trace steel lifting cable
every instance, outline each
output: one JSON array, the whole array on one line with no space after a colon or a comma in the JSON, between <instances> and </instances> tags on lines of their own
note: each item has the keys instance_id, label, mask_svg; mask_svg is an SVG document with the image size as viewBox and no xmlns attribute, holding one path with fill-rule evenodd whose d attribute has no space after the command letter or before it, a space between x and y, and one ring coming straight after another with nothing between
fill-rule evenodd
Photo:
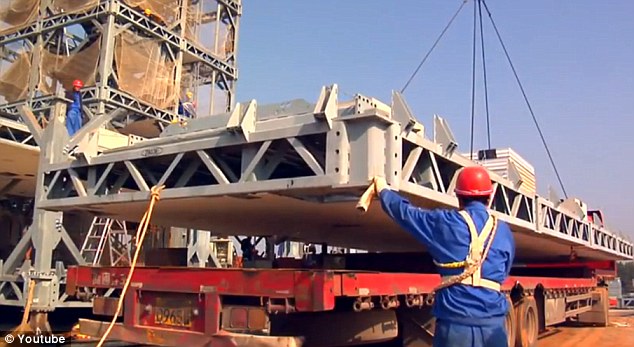
<instances>
[{"instance_id":1,"label":"steel lifting cable","mask_svg":"<svg viewBox=\"0 0 634 347\"><path fill-rule=\"evenodd\" d=\"M482 1L478 0L479 24L480 30L481 50L482 56L483 78L484 87L485 109L486 113L487 135L487 149L491 149L491 141L490 122L490 118L488 97L488 93L487 72L486 65L485 48L483 27L482 14Z\"/></svg>"},{"instance_id":2,"label":"steel lifting cable","mask_svg":"<svg viewBox=\"0 0 634 347\"><path fill-rule=\"evenodd\" d=\"M482 2L494 29L498 39L501 45L515 77L533 120L537 129L542 142L544 146L561 188L565 198L568 198L568 196L563 183L560 175L542 131L540 126L534 113L531 105L528 99L522 84L520 80L504 43L490 11L487 5L485 0L479 0Z\"/></svg>"},{"instance_id":3,"label":"steel lifting cable","mask_svg":"<svg viewBox=\"0 0 634 347\"><path fill-rule=\"evenodd\" d=\"M139 224L136 234L136 249L131 263L129 272L121 292L121 296L119 297L115 314L106 331L105 331L96 347L102 347L104 343L114 326L123 306L124 298L131 281L142 246L153 212L154 206L160 199L160 194L164 186L156 186L151 188L151 198L149 206Z\"/></svg>"},{"instance_id":4,"label":"steel lifting cable","mask_svg":"<svg viewBox=\"0 0 634 347\"><path fill-rule=\"evenodd\" d=\"M437 45L456 18L462 9L469 0L464 0L458 9L454 14L448 23L442 31L430 49L425 55L415 70L409 78L399 93L403 93L407 88L420 69L426 61Z\"/></svg>"},{"instance_id":5,"label":"steel lifting cable","mask_svg":"<svg viewBox=\"0 0 634 347\"><path fill-rule=\"evenodd\" d=\"M486 116L487 136L487 148L491 149L490 117L488 98L488 90L485 49L482 16L481 0L476 0L474 3L474 16L473 39L472 66L472 74L471 117L470 140L470 159L473 161L475 129L475 93L476 71L476 45L477 41L476 32L476 23L479 22L479 34L481 45L481 53L483 73L484 92Z\"/></svg>"},{"instance_id":6,"label":"steel lifting cable","mask_svg":"<svg viewBox=\"0 0 634 347\"><path fill-rule=\"evenodd\" d=\"M471 120L470 143L470 159L473 160L474 138L475 114L475 92L476 70L476 44L477 40L476 35L477 11L477 0L474 2L473 23L473 31L472 54L472 74L471 97Z\"/></svg>"}]
</instances>

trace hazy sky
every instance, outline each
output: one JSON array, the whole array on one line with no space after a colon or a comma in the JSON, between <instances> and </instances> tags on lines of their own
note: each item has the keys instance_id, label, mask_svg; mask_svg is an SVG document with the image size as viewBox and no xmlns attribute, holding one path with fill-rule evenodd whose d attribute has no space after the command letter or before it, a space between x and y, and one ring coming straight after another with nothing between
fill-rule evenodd
<instances>
[{"instance_id":1,"label":"hazy sky","mask_svg":"<svg viewBox=\"0 0 634 347\"><path fill-rule=\"evenodd\" d=\"M634 39L633 2L629 0L598 1L594 0L549 0L515 1L487 0L489 5L547 139L569 195L581 198L593 208L604 209L608 224L634 236L628 219L634 208L634 178L629 172L634 169L630 156L634 154ZM238 53L239 79L237 87L239 101L255 98L261 104L300 98L315 102L321 86L337 83L348 96L359 93L378 98L389 104L392 89L400 89L463 0L416 0L380 1L376 0L266 1L244 0ZM430 129L434 113L445 117L458 140L461 151L468 151L469 143L473 4L470 0L404 95L414 113ZM533 164L537 170L539 191L544 193L550 184L558 188L556 179L529 113L489 21L484 21L493 147L512 147ZM477 102L476 148L487 146L483 97L480 92ZM482 93L481 72L477 87Z\"/></svg>"}]
</instances>

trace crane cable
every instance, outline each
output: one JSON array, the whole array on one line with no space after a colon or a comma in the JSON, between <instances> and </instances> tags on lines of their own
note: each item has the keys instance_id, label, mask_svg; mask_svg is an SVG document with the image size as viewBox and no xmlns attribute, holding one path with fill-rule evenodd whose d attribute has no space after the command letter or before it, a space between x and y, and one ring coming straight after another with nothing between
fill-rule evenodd
<instances>
[{"instance_id":1,"label":"crane cable","mask_svg":"<svg viewBox=\"0 0 634 347\"><path fill-rule=\"evenodd\" d=\"M478 0L479 22L480 29L481 47L482 58L483 72L484 94L485 100L486 120L487 128L487 149L491 149L491 142L490 119L489 107L488 96L488 91L487 74L486 65L485 48L483 28L482 13L482 2Z\"/></svg>"},{"instance_id":2,"label":"crane cable","mask_svg":"<svg viewBox=\"0 0 634 347\"><path fill-rule=\"evenodd\" d=\"M533 120L546 151L557 178L565 198L569 198L556 165L538 121L534 113L519 77L504 43L490 11L485 0L478 0L482 2L491 22L496 34L515 77Z\"/></svg>"},{"instance_id":3,"label":"crane cable","mask_svg":"<svg viewBox=\"0 0 634 347\"><path fill-rule=\"evenodd\" d=\"M105 341L113 328L122 309L125 295L130 284L142 246L153 212L155 204L160 200L160 194L164 186L153 186L150 191L151 197L150 203L138 226L136 234L136 248L130 267L128 275L126 279L117 303L117 307L112 319L107 329L100 339L96 347L102 347Z\"/></svg>"},{"instance_id":4,"label":"crane cable","mask_svg":"<svg viewBox=\"0 0 634 347\"><path fill-rule=\"evenodd\" d=\"M476 70L476 47L477 37L476 39L477 7L476 2L474 2L473 21L473 31L472 54L472 68L471 101L471 120L470 143L470 159L473 160L474 138L475 114L475 92Z\"/></svg>"},{"instance_id":5,"label":"crane cable","mask_svg":"<svg viewBox=\"0 0 634 347\"><path fill-rule=\"evenodd\" d=\"M488 98L488 89L486 63L483 26L481 0L476 0L474 3L474 13L473 42L472 65L472 79L471 112L470 144L470 159L473 160L473 156L475 125L475 92L476 70L476 46L477 42L476 33L476 22L479 22L479 34L481 45L481 53L483 73L484 92L486 116L487 138L487 149L491 149L490 116Z\"/></svg>"},{"instance_id":6,"label":"crane cable","mask_svg":"<svg viewBox=\"0 0 634 347\"><path fill-rule=\"evenodd\" d=\"M415 70L400 91L401 95L407 88L420 69L426 61L437 45L463 8L468 1L469 0L463 0L462 4L454 14L448 23L444 28L430 49L425 55Z\"/></svg>"}]
</instances>

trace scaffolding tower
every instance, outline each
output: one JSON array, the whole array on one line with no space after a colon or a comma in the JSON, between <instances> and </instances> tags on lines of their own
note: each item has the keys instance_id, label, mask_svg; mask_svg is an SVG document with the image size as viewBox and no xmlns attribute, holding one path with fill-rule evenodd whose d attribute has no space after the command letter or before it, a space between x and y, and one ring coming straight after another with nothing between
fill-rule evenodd
<instances>
[{"instance_id":1,"label":"scaffolding tower","mask_svg":"<svg viewBox=\"0 0 634 347\"><path fill-rule=\"evenodd\" d=\"M9 0L0 2L0 199L4 205L29 207L18 208L34 221L19 237L11 252L0 257L0 305L23 306L29 279L37 283L32 311L47 312L59 307L85 307L87 303L69 300L64 293L65 265L72 263L85 263L79 248L81 241L78 231L86 231L90 223L68 213L46 212L37 208L43 192L38 189L44 183L40 163L58 160L95 130L106 129L113 133L144 139L158 136L166 125L183 118L180 110L185 101L197 106L197 116L231 111L237 77L236 58L240 16L243 8L240 0ZM77 78L85 83L81 91L84 127L72 137L61 131L56 134L55 143L43 143L48 124L56 117L65 118L66 108L72 98L72 84Z\"/></svg>"}]
</instances>

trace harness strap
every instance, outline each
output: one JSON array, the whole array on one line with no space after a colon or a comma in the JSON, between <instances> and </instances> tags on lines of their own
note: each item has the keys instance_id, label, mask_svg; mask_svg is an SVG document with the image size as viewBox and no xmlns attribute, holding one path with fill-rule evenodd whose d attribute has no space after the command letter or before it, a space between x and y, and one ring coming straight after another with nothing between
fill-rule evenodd
<instances>
[{"instance_id":1,"label":"harness strap","mask_svg":"<svg viewBox=\"0 0 634 347\"><path fill-rule=\"evenodd\" d=\"M471 279L471 284L474 286L481 286L482 280L481 269L481 265L484 261L484 254L485 242L489 237L496 226L496 219L489 215L489 216L479 236L477 233L477 229L470 215L465 211L463 210L459 212L467 224L471 235L471 240L468 259L467 257L467 262L470 260L473 264L466 264L471 266L478 264L476 270L471 277L466 279Z\"/></svg>"},{"instance_id":2,"label":"harness strap","mask_svg":"<svg viewBox=\"0 0 634 347\"><path fill-rule=\"evenodd\" d=\"M477 230L472 218L466 211L462 210L460 214L467 224L470 235L470 242L469 251L466 260L448 263L443 263L433 262L438 266L444 268L464 268L463 274L452 276L443 276L441 285L433 291L435 291L459 283L479 287L483 287L494 290L499 291L501 287L499 283L486 279L482 279L481 268L482 264L487 256L494 237L497 225L497 219L490 214L479 236ZM486 241L491 237L487 245Z\"/></svg>"},{"instance_id":3,"label":"harness strap","mask_svg":"<svg viewBox=\"0 0 634 347\"><path fill-rule=\"evenodd\" d=\"M461 284L468 285L482 287L496 291L500 292L502 286L498 283L494 281L482 278L480 278L479 284L477 285L476 286L472 280L472 277L468 277L460 282L457 282ZM452 278L454 276L442 276L441 279L444 282Z\"/></svg>"}]
</instances>

